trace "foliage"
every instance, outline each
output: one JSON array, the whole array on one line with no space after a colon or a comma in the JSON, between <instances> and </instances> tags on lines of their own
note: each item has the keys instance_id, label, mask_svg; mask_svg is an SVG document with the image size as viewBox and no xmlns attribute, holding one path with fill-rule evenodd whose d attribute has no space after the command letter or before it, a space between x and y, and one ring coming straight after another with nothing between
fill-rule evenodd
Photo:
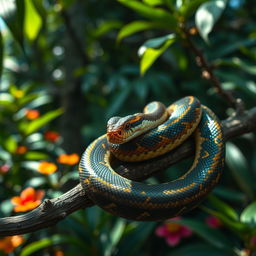
<instances>
[{"instance_id":1,"label":"foliage","mask_svg":"<svg viewBox=\"0 0 256 256\"><path fill-rule=\"evenodd\" d=\"M45 192L45 198L55 198L78 183L77 161L82 152L92 140L105 132L105 125L109 117L116 115L124 115L137 112L150 100L159 100L167 105L184 95L194 95L213 110L222 120L235 111L218 93L191 47L189 40L202 52L214 73L219 79L223 89L242 99L248 108L255 106L256 92L255 76L256 44L255 23L256 7L250 0L137 0L89 1L65 0L54 1L26 0L6 1L0 0L1 27L0 48L0 66L1 78L0 101L0 217L16 214L11 199L15 197L22 198L22 191L29 187ZM0 254L5 255L2 246L6 245L16 255L128 255L180 255L184 256L199 255L252 255L256 248L256 189L255 185L256 169L255 133L250 133L228 142L226 146L226 168L220 183L203 204L178 220L171 220L167 223L171 229L170 222L185 226L193 231L193 235L183 240L173 249L155 235L155 230L160 223L145 223L130 221L112 216L96 207L76 212L53 227L12 239L0 240ZM187 168L191 162L185 161L157 176L154 182L163 182L180 176L179 169ZM205 221L209 215L217 218L221 224L213 229ZM31 199L25 199L23 206Z\"/></svg>"}]
</instances>

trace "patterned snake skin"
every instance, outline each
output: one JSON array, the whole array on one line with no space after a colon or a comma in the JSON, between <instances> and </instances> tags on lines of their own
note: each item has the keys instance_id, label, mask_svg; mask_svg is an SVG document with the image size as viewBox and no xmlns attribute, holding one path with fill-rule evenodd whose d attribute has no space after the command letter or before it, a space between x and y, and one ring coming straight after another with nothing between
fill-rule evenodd
<instances>
[{"instance_id":1,"label":"patterned snake skin","mask_svg":"<svg viewBox=\"0 0 256 256\"><path fill-rule=\"evenodd\" d=\"M195 97L189 96L182 99L167 107L171 115L164 123L142 135L126 143L118 145L109 145L106 134L100 137L91 143L82 156L79 167L80 180L86 192L91 200L96 204L107 211L115 215L134 220L147 221L163 220L169 218L180 215L190 210L198 205L213 188L219 180L223 169L225 152L221 125L214 113L205 106L201 106L199 102ZM126 161L141 161L161 155L181 144L191 133L195 138L196 149L194 161L190 169L181 177L175 180L161 184L147 184L126 179L115 172L110 166L112 154L110 150L119 158Z\"/></svg>"}]
</instances>

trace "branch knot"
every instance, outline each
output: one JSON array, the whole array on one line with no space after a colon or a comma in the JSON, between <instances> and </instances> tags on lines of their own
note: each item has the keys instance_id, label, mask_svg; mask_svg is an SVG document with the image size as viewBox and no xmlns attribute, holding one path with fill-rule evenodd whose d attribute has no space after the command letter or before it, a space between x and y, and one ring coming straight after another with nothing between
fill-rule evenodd
<instances>
[{"instance_id":1,"label":"branch knot","mask_svg":"<svg viewBox=\"0 0 256 256\"><path fill-rule=\"evenodd\" d=\"M53 207L53 202L52 204L51 200L47 199L43 202L42 207L42 212L46 212L52 209Z\"/></svg>"}]
</instances>

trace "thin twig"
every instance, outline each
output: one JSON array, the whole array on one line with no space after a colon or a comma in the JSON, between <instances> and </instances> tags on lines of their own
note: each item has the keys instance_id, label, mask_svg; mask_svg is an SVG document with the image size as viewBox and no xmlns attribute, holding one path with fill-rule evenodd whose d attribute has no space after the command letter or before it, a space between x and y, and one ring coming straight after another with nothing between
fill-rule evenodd
<instances>
[{"instance_id":1,"label":"thin twig","mask_svg":"<svg viewBox=\"0 0 256 256\"><path fill-rule=\"evenodd\" d=\"M238 107L236 98L232 95L233 94L222 89L221 84L217 76L215 75L211 65L208 62L202 51L195 45L191 37L191 35L189 31L184 27L182 30L185 36L185 39L188 46L195 55L195 59L197 64L202 70L202 77L207 80L211 82L214 87L219 95L223 97L226 101L227 100L230 105L236 109Z\"/></svg>"}]
</instances>

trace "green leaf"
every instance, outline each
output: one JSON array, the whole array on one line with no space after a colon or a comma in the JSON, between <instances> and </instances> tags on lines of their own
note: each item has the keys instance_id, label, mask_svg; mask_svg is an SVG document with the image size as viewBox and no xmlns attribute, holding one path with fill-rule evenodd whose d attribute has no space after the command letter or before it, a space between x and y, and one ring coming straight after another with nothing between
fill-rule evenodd
<instances>
[{"instance_id":1,"label":"green leaf","mask_svg":"<svg viewBox=\"0 0 256 256\"><path fill-rule=\"evenodd\" d=\"M160 5L164 3L164 0L143 0L144 3L148 5L153 6Z\"/></svg>"},{"instance_id":2,"label":"green leaf","mask_svg":"<svg viewBox=\"0 0 256 256\"><path fill-rule=\"evenodd\" d=\"M256 225L256 201L254 201L254 202L250 204L250 205L245 208L241 214L240 218L241 222L251 224Z\"/></svg>"},{"instance_id":3,"label":"green leaf","mask_svg":"<svg viewBox=\"0 0 256 256\"><path fill-rule=\"evenodd\" d=\"M217 21L224 10L227 2L227 0L214 0L209 2L202 4L199 8L196 13L195 18L196 25L201 36L207 43L208 41L208 36L209 34L212 30L216 22Z\"/></svg>"},{"instance_id":4,"label":"green leaf","mask_svg":"<svg viewBox=\"0 0 256 256\"><path fill-rule=\"evenodd\" d=\"M242 223L238 220L234 220L230 218L221 212L219 211L213 210L209 208L202 206L201 205L202 210L203 210L209 214L214 216L218 218L225 226L230 228L231 231L235 233L239 236L242 236L243 234L248 232L248 226Z\"/></svg>"},{"instance_id":5,"label":"green leaf","mask_svg":"<svg viewBox=\"0 0 256 256\"><path fill-rule=\"evenodd\" d=\"M18 99L18 103L20 107L23 106L36 99L39 97L38 93L31 93L27 95L25 95L25 96Z\"/></svg>"},{"instance_id":6,"label":"green leaf","mask_svg":"<svg viewBox=\"0 0 256 256\"><path fill-rule=\"evenodd\" d=\"M242 191L238 191L234 189L227 188L220 185L221 186L216 187L213 191L213 193L217 196L222 198L222 199L230 201L236 203L240 204L244 202L246 200L246 196Z\"/></svg>"},{"instance_id":7,"label":"green leaf","mask_svg":"<svg viewBox=\"0 0 256 256\"><path fill-rule=\"evenodd\" d=\"M49 158L48 154L42 152L34 151L30 151L25 154L24 155L24 159L29 160L44 160Z\"/></svg>"},{"instance_id":8,"label":"green leaf","mask_svg":"<svg viewBox=\"0 0 256 256\"><path fill-rule=\"evenodd\" d=\"M213 49L212 54L216 60L217 57L221 57L232 54L236 54L236 55L238 54L234 52L237 51L242 51L243 48L247 48L248 49L256 45L256 41L255 38L241 38L243 39L238 39L220 46L221 47L216 47L216 49Z\"/></svg>"},{"instance_id":9,"label":"green leaf","mask_svg":"<svg viewBox=\"0 0 256 256\"><path fill-rule=\"evenodd\" d=\"M77 172L69 172L61 176L61 178L59 180L59 184L62 185L66 183L66 182L70 182L72 180L78 180L79 178L79 173Z\"/></svg>"},{"instance_id":10,"label":"green leaf","mask_svg":"<svg viewBox=\"0 0 256 256\"><path fill-rule=\"evenodd\" d=\"M40 16L41 16L42 22L43 24L46 21L47 13L44 3L42 0L32 0L34 6Z\"/></svg>"},{"instance_id":11,"label":"green leaf","mask_svg":"<svg viewBox=\"0 0 256 256\"><path fill-rule=\"evenodd\" d=\"M214 65L221 66L229 66L233 67L238 68L252 75L256 75L256 66L248 63L241 59L237 57L233 57L235 58L227 59L219 59L215 61L214 60Z\"/></svg>"},{"instance_id":12,"label":"green leaf","mask_svg":"<svg viewBox=\"0 0 256 256\"><path fill-rule=\"evenodd\" d=\"M27 169L32 170L38 172L39 161L38 163L38 161L22 161L21 166Z\"/></svg>"},{"instance_id":13,"label":"green leaf","mask_svg":"<svg viewBox=\"0 0 256 256\"><path fill-rule=\"evenodd\" d=\"M13 203L12 205L11 200L3 200L5 201L1 201L1 215L2 213L6 216L10 215L13 210Z\"/></svg>"},{"instance_id":14,"label":"green leaf","mask_svg":"<svg viewBox=\"0 0 256 256\"><path fill-rule=\"evenodd\" d=\"M235 210L223 201L222 201L218 198L212 195L210 195L209 194L208 199L213 207L218 210L223 214L227 216L229 218L233 220L237 220L239 219L238 215Z\"/></svg>"},{"instance_id":15,"label":"green leaf","mask_svg":"<svg viewBox=\"0 0 256 256\"><path fill-rule=\"evenodd\" d=\"M168 27L165 23L161 23L145 21L134 21L124 26L119 32L117 38L117 42L119 42L126 37L138 32L145 30L157 28L168 28Z\"/></svg>"},{"instance_id":16,"label":"green leaf","mask_svg":"<svg viewBox=\"0 0 256 256\"><path fill-rule=\"evenodd\" d=\"M141 15L152 20L160 22L163 22L169 25L169 29L176 29L177 27L177 21L175 17L163 9L159 8L155 8L137 1L135 0L118 0L119 2L128 7L134 10L140 14Z\"/></svg>"},{"instance_id":17,"label":"green leaf","mask_svg":"<svg viewBox=\"0 0 256 256\"><path fill-rule=\"evenodd\" d=\"M14 97L8 93L1 92L0 95L0 101L1 103L3 100L5 106L6 103L4 102L10 102L8 103L13 104L13 101Z\"/></svg>"},{"instance_id":18,"label":"green leaf","mask_svg":"<svg viewBox=\"0 0 256 256\"><path fill-rule=\"evenodd\" d=\"M28 135L36 131L51 121L59 116L63 113L62 109L58 109L53 111L48 112L35 120L28 122L26 126L22 128L25 135Z\"/></svg>"},{"instance_id":19,"label":"green leaf","mask_svg":"<svg viewBox=\"0 0 256 256\"><path fill-rule=\"evenodd\" d=\"M178 220L172 221L186 226L190 228L190 229L212 245L220 249L223 249L229 251L233 251L233 248L228 238L220 231L215 229L215 230L207 226L203 223L200 221L189 219L180 219L182 220Z\"/></svg>"},{"instance_id":20,"label":"green leaf","mask_svg":"<svg viewBox=\"0 0 256 256\"><path fill-rule=\"evenodd\" d=\"M174 0L163 0L164 3L169 9L172 13L176 11L176 1Z\"/></svg>"},{"instance_id":21,"label":"green leaf","mask_svg":"<svg viewBox=\"0 0 256 256\"><path fill-rule=\"evenodd\" d=\"M183 4L180 9L180 12L186 19L193 15L197 8L202 4L209 1L210 0L192 0L194 1L190 1Z\"/></svg>"},{"instance_id":22,"label":"green leaf","mask_svg":"<svg viewBox=\"0 0 256 256\"><path fill-rule=\"evenodd\" d=\"M0 32L0 77L1 79L3 68L3 60L4 48L3 39L1 31Z\"/></svg>"},{"instance_id":23,"label":"green leaf","mask_svg":"<svg viewBox=\"0 0 256 256\"><path fill-rule=\"evenodd\" d=\"M41 17L38 13L33 3L33 1L29 0L25 0L25 11L24 30L25 34L29 40L33 41L37 36L40 30L42 25L42 21Z\"/></svg>"},{"instance_id":24,"label":"green leaf","mask_svg":"<svg viewBox=\"0 0 256 256\"><path fill-rule=\"evenodd\" d=\"M175 37L172 33L170 36L169 34L167 38L166 35L163 39L163 37L156 39L148 41L142 46L141 46L139 50L139 54L143 53L142 54L142 57L140 63L140 71L141 75L144 75L145 73L152 65L161 54L166 50L174 43L176 38ZM149 48L147 47L149 46L154 47L154 48ZM156 47L160 47L155 49L154 49Z\"/></svg>"},{"instance_id":25,"label":"green leaf","mask_svg":"<svg viewBox=\"0 0 256 256\"><path fill-rule=\"evenodd\" d=\"M14 153L16 151L17 147L17 142L15 138L16 137L10 136L9 137L5 139L4 144L5 149L9 152L12 153Z\"/></svg>"},{"instance_id":26,"label":"green leaf","mask_svg":"<svg viewBox=\"0 0 256 256\"><path fill-rule=\"evenodd\" d=\"M172 255L177 256L222 256L234 256L234 253L230 252L225 252L210 245L202 242L196 242L196 241L192 243L188 243L178 247L177 249L175 248L172 249L171 254L167 254L170 256Z\"/></svg>"},{"instance_id":27,"label":"green leaf","mask_svg":"<svg viewBox=\"0 0 256 256\"><path fill-rule=\"evenodd\" d=\"M29 244L23 248L20 254L20 256L27 256L31 255L36 252L43 249L53 245L56 245L64 243L71 244L80 245L78 241L74 238L70 236L58 235L53 235L52 237L41 239L35 242L33 242Z\"/></svg>"},{"instance_id":28,"label":"green leaf","mask_svg":"<svg viewBox=\"0 0 256 256\"><path fill-rule=\"evenodd\" d=\"M160 37L147 40L142 46L141 48L160 48L165 42L169 40L173 40L175 39L175 35L173 34L170 34ZM138 51L140 52L143 50L141 49Z\"/></svg>"},{"instance_id":29,"label":"green leaf","mask_svg":"<svg viewBox=\"0 0 256 256\"><path fill-rule=\"evenodd\" d=\"M36 98L32 101L30 101L28 106L26 107L32 108L30 109L41 107L43 105L50 103L52 100L51 96L44 94L39 95L38 93L37 98ZM35 96L29 96L32 94L32 95L35 93L30 93L28 96L28 97L29 98L25 97L26 101L28 98L28 101L30 97L30 99ZM23 103L23 101L20 102Z\"/></svg>"},{"instance_id":30,"label":"green leaf","mask_svg":"<svg viewBox=\"0 0 256 256\"><path fill-rule=\"evenodd\" d=\"M143 245L148 238L154 228L156 224L156 222L144 222L136 223L138 222L133 222L126 226L125 233L119 245L118 246L119 252L118 250L118 255L127 256L139 255L139 250Z\"/></svg>"},{"instance_id":31,"label":"green leaf","mask_svg":"<svg viewBox=\"0 0 256 256\"><path fill-rule=\"evenodd\" d=\"M18 43L21 47L23 50L23 39L24 35L23 34L24 14L24 0L17 0L13 1L9 0L9 1L4 0L0 0L0 15L1 17L5 22L12 34L14 38Z\"/></svg>"},{"instance_id":32,"label":"green leaf","mask_svg":"<svg viewBox=\"0 0 256 256\"><path fill-rule=\"evenodd\" d=\"M249 172L249 168L246 159L240 150L237 146L230 142L229 142L227 143L226 144L226 162L228 166L230 169L232 175L241 189L242 190L251 198L255 197L254 196L254 192L253 189L254 187L251 176Z\"/></svg>"},{"instance_id":33,"label":"green leaf","mask_svg":"<svg viewBox=\"0 0 256 256\"><path fill-rule=\"evenodd\" d=\"M239 72L236 72L232 71L228 72L223 70L223 71L219 69L220 70L216 70L216 74L223 80L227 81L228 82L223 82L222 85L223 89L228 90L239 90L243 92L243 93L246 97L251 99L254 100L256 93L256 83L253 81L244 79Z\"/></svg>"},{"instance_id":34,"label":"green leaf","mask_svg":"<svg viewBox=\"0 0 256 256\"><path fill-rule=\"evenodd\" d=\"M20 256L28 256L44 248L46 248L52 245L55 245L60 244L66 242L68 242L66 237L64 237L59 235L55 235L49 238L38 240L40 241L33 242L23 248L21 252Z\"/></svg>"},{"instance_id":35,"label":"green leaf","mask_svg":"<svg viewBox=\"0 0 256 256\"><path fill-rule=\"evenodd\" d=\"M45 177L34 177L28 180L27 181L25 184L26 187L32 187L36 188L41 187L47 183L47 179L46 181Z\"/></svg>"},{"instance_id":36,"label":"green leaf","mask_svg":"<svg viewBox=\"0 0 256 256\"><path fill-rule=\"evenodd\" d=\"M111 242L112 246L117 244L121 237L125 227L126 221L124 219L118 218L116 223L112 230L111 231Z\"/></svg>"},{"instance_id":37,"label":"green leaf","mask_svg":"<svg viewBox=\"0 0 256 256\"><path fill-rule=\"evenodd\" d=\"M5 150L0 147L0 159L4 161L5 162L10 162L12 157L11 157L10 153L9 153Z\"/></svg>"},{"instance_id":38,"label":"green leaf","mask_svg":"<svg viewBox=\"0 0 256 256\"><path fill-rule=\"evenodd\" d=\"M25 94L24 90L20 89L19 90L15 84L11 84L9 88L9 90L10 94L14 97L19 98L23 97Z\"/></svg>"},{"instance_id":39,"label":"green leaf","mask_svg":"<svg viewBox=\"0 0 256 256\"><path fill-rule=\"evenodd\" d=\"M57 4L60 4L61 8L68 9L73 3L74 5L75 0L61 0L57 2L59 3Z\"/></svg>"},{"instance_id":40,"label":"green leaf","mask_svg":"<svg viewBox=\"0 0 256 256\"><path fill-rule=\"evenodd\" d=\"M114 250L116 245L117 245L121 238L123 234L125 227L126 221L123 219L122 218L118 218L114 226L110 232L110 241L108 243L107 247L106 247L104 255L107 256L112 255L112 254Z\"/></svg>"},{"instance_id":41,"label":"green leaf","mask_svg":"<svg viewBox=\"0 0 256 256\"><path fill-rule=\"evenodd\" d=\"M107 33L111 30L120 28L122 25L123 24L119 21L114 20L112 21L107 21L102 24L97 28L93 31L93 36L96 37L100 37Z\"/></svg>"}]
</instances>

